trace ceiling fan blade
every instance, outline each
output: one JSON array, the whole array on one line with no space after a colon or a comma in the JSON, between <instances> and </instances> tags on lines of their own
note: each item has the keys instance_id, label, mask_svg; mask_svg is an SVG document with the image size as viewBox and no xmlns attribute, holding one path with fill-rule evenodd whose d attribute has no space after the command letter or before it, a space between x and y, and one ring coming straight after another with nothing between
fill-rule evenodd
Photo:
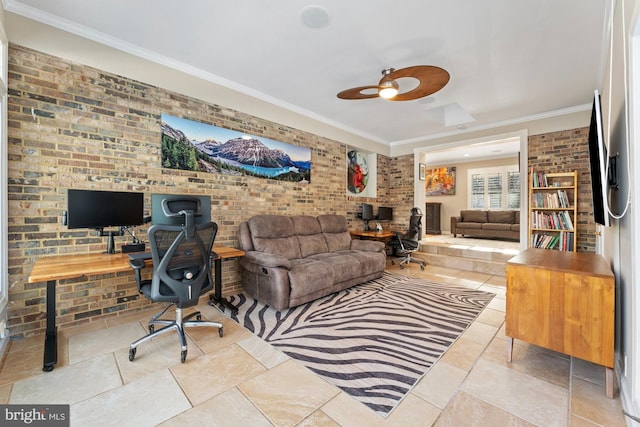
<instances>
[{"instance_id":1,"label":"ceiling fan blade","mask_svg":"<svg viewBox=\"0 0 640 427\"><path fill-rule=\"evenodd\" d=\"M401 93L388 100L397 101L404 101L418 99L432 94L442 89L448 83L450 76L448 72L440 67L434 66L418 65L395 70L388 75L393 79L404 78L416 78L419 82L418 86L407 92Z\"/></svg>"},{"instance_id":2,"label":"ceiling fan blade","mask_svg":"<svg viewBox=\"0 0 640 427\"><path fill-rule=\"evenodd\" d=\"M352 100L363 99L375 98L379 96L377 91L379 87L378 88L378 84L373 86L362 86L344 90L338 93L337 96L342 99ZM376 91L375 93L367 94L363 94L362 91L369 89L375 89Z\"/></svg>"}]
</instances>

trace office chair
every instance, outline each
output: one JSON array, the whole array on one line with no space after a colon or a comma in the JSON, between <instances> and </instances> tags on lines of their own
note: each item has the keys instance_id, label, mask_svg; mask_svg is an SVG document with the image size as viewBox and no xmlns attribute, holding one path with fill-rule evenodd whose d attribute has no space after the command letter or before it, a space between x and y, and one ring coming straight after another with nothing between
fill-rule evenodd
<instances>
[{"instance_id":1,"label":"office chair","mask_svg":"<svg viewBox=\"0 0 640 427\"><path fill-rule=\"evenodd\" d=\"M148 234L153 264L152 280L142 280L141 271L145 264L144 259L130 259L130 265L134 270L139 292L151 301L168 303L166 307L148 322L149 334L132 343L129 350L129 360L133 362L139 345L169 331L175 330L178 334L181 348L181 362L185 363L187 352L187 345L184 327L205 326L218 327L219 337L223 337L223 324L218 322L203 321L200 312L195 312L183 317L183 309L197 305L200 296L213 288L212 262L214 255L212 249L218 227L216 223L210 222L194 224L194 210L181 210L177 212L172 212L169 205L162 203L163 210L167 209L165 215L170 218L185 217L182 225L155 224L150 227ZM175 319L159 319L171 306L175 306ZM160 329L155 329L155 325L165 325Z\"/></svg>"},{"instance_id":2,"label":"office chair","mask_svg":"<svg viewBox=\"0 0 640 427\"><path fill-rule=\"evenodd\" d=\"M419 248L419 241L421 234L422 222L421 224L422 214L419 208L414 207L411 212L409 228L404 234L399 232L394 232L396 238L389 241L388 244L393 248L395 253L401 255L396 260L401 262L399 264L400 269L404 269L404 264L415 263L420 265L421 270L424 270L426 263L420 259L412 257L412 253L416 252ZM390 262L395 265L395 259Z\"/></svg>"}]
</instances>

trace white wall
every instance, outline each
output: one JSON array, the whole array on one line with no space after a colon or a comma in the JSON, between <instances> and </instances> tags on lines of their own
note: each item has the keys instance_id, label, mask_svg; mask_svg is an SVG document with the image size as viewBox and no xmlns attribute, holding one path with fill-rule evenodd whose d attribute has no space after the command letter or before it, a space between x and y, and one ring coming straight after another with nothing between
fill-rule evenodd
<instances>
[{"instance_id":1,"label":"white wall","mask_svg":"<svg viewBox=\"0 0 640 427\"><path fill-rule=\"evenodd\" d=\"M610 154L618 154L618 177L620 181L620 189L611 193L611 208L617 215L629 208L624 216L613 220L612 226L603 230L603 256L610 262L616 278L616 373L620 383L621 400L626 411L636 416L640 416L640 331L637 320L640 313L640 295L638 275L635 266L640 256L638 242L638 214L627 201L632 192L632 183L637 183L640 164L631 165L633 145L637 145L637 137L640 127L637 113L632 114L633 102L638 102L640 95L634 100L632 85L638 85L640 79L633 80L628 77L632 75L640 76L640 48L636 48L636 65L629 67L632 62L629 47L640 40L640 26L638 20L640 0L623 0L615 2L615 10L612 18L611 47L604 79L601 87L605 136ZM636 31L635 42L632 35ZM628 116L636 119L628 120Z\"/></svg>"}]
</instances>

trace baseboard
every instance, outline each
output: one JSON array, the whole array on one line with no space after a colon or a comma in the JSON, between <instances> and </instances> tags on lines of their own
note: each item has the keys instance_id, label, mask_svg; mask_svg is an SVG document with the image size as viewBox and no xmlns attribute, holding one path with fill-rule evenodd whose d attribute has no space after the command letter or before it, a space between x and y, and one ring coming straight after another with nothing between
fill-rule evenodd
<instances>
[{"instance_id":1,"label":"baseboard","mask_svg":"<svg viewBox=\"0 0 640 427\"><path fill-rule=\"evenodd\" d=\"M640 419L640 406L634 403L634 401L631 395L631 389L626 377L619 374L618 373L617 378L620 389L620 398L623 411L632 416ZM640 427L640 422L635 421L629 416L625 415L626 425L630 427ZM620 369L621 367L619 361L618 360L616 373L624 372Z\"/></svg>"}]
</instances>

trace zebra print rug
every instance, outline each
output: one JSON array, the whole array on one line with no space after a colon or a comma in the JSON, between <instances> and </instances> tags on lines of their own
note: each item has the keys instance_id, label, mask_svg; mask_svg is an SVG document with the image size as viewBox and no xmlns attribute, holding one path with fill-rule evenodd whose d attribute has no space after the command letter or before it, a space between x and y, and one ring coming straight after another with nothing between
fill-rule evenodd
<instances>
[{"instance_id":1,"label":"zebra print rug","mask_svg":"<svg viewBox=\"0 0 640 427\"><path fill-rule=\"evenodd\" d=\"M230 301L239 308L238 314L230 316L235 321L378 413L385 418L429 369L469 326L496 294L457 286L445 285L385 272L382 278L365 283L297 307L278 312L243 294L230 297Z\"/></svg>"}]
</instances>

